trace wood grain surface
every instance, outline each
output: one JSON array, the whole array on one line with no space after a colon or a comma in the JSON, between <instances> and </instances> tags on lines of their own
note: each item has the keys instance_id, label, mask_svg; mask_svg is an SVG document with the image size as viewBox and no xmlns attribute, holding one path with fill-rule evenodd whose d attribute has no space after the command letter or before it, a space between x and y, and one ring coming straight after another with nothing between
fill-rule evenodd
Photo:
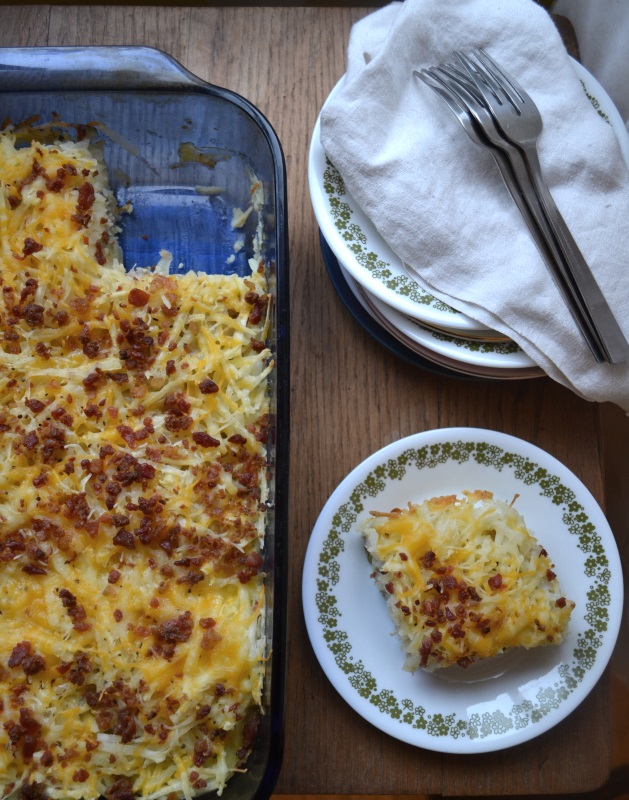
<instances>
[{"instance_id":1,"label":"wood grain surface","mask_svg":"<svg viewBox=\"0 0 629 800\"><path fill-rule=\"evenodd\" d=\"M344 476L371 452L401 437L424 430L452 426L490 428L524 438L554 455L579 477L599 501L603 501L600 410L546 378L526 381L480 381L445 377L407 365L382 348L349 316L326 275L307 187L307 158L311 133L320 107L345 68L347 41L352 24L372 9L305 7L292 8L69 6L15 6L0 8L0 46L47 45L146 44L165 50L200 77L244 95L266 115L282 141L288 172L288 210L290 239L292 402L288 675L284 764L277 787L278 794L435 794L455 796L569 794L596 789L608 779L612 761L609 673L605 675L588 698L566 721L533 741L496 754L473 756L442 755L408 746L377 731L344 704L321 671L307 638L301 610L301 569L310 532L325 501Z\"/></svg>"}]
</instances>

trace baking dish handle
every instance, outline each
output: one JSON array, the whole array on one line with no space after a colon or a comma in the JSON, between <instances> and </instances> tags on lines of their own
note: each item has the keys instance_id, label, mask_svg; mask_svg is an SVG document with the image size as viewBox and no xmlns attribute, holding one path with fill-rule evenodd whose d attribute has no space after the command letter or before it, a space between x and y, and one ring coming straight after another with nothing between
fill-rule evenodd
<instances>
[{"instance_id":1,"label":"baking dish handle","mask_svg":"<svg viewBox=\"0 0 629 800\"><path fill-rule=\"evenodd\" d=\"M93 47L46 47L0 48L0 91L27 91L44 86L51 91L86 90L136 90L209 88L209 84L192 74L174 59L160 50L148 47L118 46L97 46Z\"/></svg>"}]
</instances>

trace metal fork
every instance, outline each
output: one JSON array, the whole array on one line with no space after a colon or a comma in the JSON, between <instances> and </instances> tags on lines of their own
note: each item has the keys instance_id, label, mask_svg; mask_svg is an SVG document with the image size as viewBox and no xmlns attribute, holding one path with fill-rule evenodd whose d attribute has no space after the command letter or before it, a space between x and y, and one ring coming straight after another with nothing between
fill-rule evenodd
<instances>
[{"instance_id":1,"label":"metal fork","mask_svg":"<svg viewBox=\"0 0 629 800\"><path fill-rule=\"evenodd\" d=\"M564 257L574 293L585 308L601 344L606 362L613 364L629 360L629 345L580 250L554 201L542 174L537 151L537 142L543 128L542 118L532 99L513 77L509 76L482 50L472 50L474 60L462 53L455 54L480 93L487 108L504 137L517 146L523 154L530 177L554 237Z\"/></svg>"},{"instance_id":2,"label":"metal fork","mask_svg":"<svg viewBox=\"0 0 629 800\"><path fill-rule=\"evenodd\" d=\"M415 72L413 74L433 89L448 105L473 141L489 150L498 165L504 182L519 210L547 266L595 360L600 363L605 360L602 345L592 328L587 311L579 297L574 295L569 274L549 228L541 206L530 182L525 163L520 151L500 134L476 89L467 76L451 64Z\"/></svg>"}]
</instances>

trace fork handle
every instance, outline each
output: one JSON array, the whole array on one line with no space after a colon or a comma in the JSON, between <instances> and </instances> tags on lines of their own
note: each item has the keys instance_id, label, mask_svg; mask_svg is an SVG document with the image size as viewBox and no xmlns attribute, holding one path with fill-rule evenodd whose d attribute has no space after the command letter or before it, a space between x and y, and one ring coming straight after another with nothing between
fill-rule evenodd
<instances>
[{"instance_id":1,"label":"fork handle","mask_svg":"<svg viewBox=\"0 0 629 800\"><path fill-rule=\"evenodd\" d=\"M551 230L564 257L573 290L580 298L598 335L598 339L604 351L605 359L610 364L621 363L629 360L629 344L616 320L591 271L553 199L542 174L536 147L531 145L522 148L533 184Z\"/></svg>"}]
</instances>

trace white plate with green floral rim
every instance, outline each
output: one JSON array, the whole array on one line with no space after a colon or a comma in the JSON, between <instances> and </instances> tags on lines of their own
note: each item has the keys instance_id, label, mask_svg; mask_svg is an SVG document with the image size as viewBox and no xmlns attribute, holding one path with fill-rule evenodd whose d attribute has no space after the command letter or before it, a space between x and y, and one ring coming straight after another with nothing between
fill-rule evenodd
<instances>
[{"instance_id":1,"label":"white plate with green floral rim","mask_svg":"<svg viewBox=\"0 0 629 800\"><path fill-rule=\"evenodd\" d=\"M469 366L482 367L498 371L518 369L535 370L536 375L542 372L533 361L514 341L493 342L480 339L465 338L462 334L458 336L426 327L418 321L402 315L366 291L362 286L358 289L362 291L366 302L375 317L391 331L397 330L402 335L421 347L436 354Z\"/></svg>"},{"instance_id":2,"label":"white plate with green floral rim","mask_svg":"<svg viewBox=\"0 0 629 800\"><path fill-rule=\"evenodd\" d=\"M530 740L564 720L585 698L603 674L618 636L623 604L623 587L620 560L614 537L600 507L582 482L554 457L526 441L494 431L468 428L451 428L420 433L390 444L366 459L345 478L326 503L313 530L305 558L302 585L304 615L312 646L324 672L342 697L357 713L386 733L412 745L439 752L478 753L499 750ZM384 511L435 496L459 493L464 489L484 489L509 502L518 493L517 505L529 528L551 556L564 594L576 603L564 643L528 651L519 648L468 667L413 674L403 671L404 656L382 598L370 576L371 570L358 528L372 510Z\"/></svg>"},{"instance_id":3,"label":"white plate with green floral rim","mask_svg":"<svg viewBox=\"0 0 629 800\"><path fill-rule=\"evenodd\" d=\"M318 225L331 250L339 261L361 285L401 312L432 324L457 330L477 330L483 326L435 297L420 282L408 274L401 259L393 252L349 193L339 172L327 158L320 141L320 118L317 118L310 145L308 175L311 201ZM342 78L331 93L330 98L342 83Z\"/></svg>"},{"instance_id":4,"label":"white plate with green floral rim","mask_svg":"<svg viewBox=\"0 0 629 800\"><path fill-rule=\"evenodd\" d=\"M366 292L339 263L338 268L350 289L360 304L375 321L409 350L435 363L461 374L482 378L501 380L518 380L543 377L545 372L536 365L519 367L507 367L503 361L498 367L471 361L462 361L450 355L443 355L431 347L426 347L416 340L408 337L402 327L397 327L389 320L388 316L380 313L379 308L386 307L390 312L391 308L379 302L377 308L373 297ZM482 351L487 343L480 341L470 341L469 347ZM409 319L404 318L409 325L418 324ZM517 346L508 340L511 347Z\"/></svg>"},{"instance_id":5,"label":"white plate with green floral rim","mask_svg":"<svg viewBox=\"0 0 629 800\"><path fill-rule=\"evenodd\" d=\"M449 328L452 332L482 331L484 326L433 296L418 276L414 278L409 275L402 261L391 249L347 190L339 172L327 158L320 141L320 115L314 127L309 153L308 178L312 206L320 229L334 255L358 283L373 295L401 313L439 328ZM610 123L616 133L625 160L629 166L629 135L613 102L598 81L580 64L573 60L573 65L588 97L600 115ZM330 98L338 90L343 81L344 76L331 91Z\"/></svg>"}]
</instances>

